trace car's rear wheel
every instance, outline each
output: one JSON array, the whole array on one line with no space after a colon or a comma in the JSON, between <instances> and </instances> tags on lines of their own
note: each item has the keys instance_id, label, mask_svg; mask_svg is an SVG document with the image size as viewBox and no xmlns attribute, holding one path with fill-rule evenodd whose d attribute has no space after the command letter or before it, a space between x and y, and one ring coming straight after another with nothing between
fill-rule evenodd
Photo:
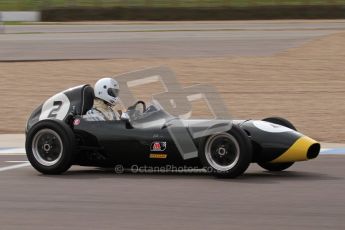
<instances>
[{"instance_id":1,"label":"car's rear wheel","mask_svg":"<svg viewBox=\"0 0 345 230\"><path fill-rule=\"evenodd\" d=\"M44 174L59 174L67 171L70 167L72 165L75 153L75 140L74 135L70 127L61 121L55 120L43 120L34 125L29 131L26 138L26 150L27 156L31 164L35 169Z\"/></svg>"},{"instance_id":2,"label":"car's rear wheel","mask_svg":"<svg viewBox=\"0 0 345 230\"><path fill-rule=\"evenodd\" d=\"M224 133L215 134L205 138L199 148L199 156L202 163L206 170L219 177L235 178L243 174L248 167L251 161L252 153L251 145L249 140L246 134L238 127L234 125L228 132Z\"/></svg>"},{"instance_id":3,"label":"car's rear wheel","mask_svg":"<svg viewBox=\"0 0 345 230\"><path fill-rule=\"evenodd\" d=\"M260 162L259 161L258 165L263 168L269 171L282 171L289 168L290 167L294 164L294 162L278 163ZM283 118L277 117L269 117L262 120L265 121L283 126L294 130L297 131L297 130L293 124L289 121Z\"/></svg>"}]
</instances>

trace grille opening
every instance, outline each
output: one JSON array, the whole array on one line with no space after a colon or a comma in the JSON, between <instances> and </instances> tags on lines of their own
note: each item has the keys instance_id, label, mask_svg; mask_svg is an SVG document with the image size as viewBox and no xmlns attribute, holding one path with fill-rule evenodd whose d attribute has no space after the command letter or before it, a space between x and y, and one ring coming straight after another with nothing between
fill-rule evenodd
<instances>
[{"instance_id":1,"label":"grille opening","mask_svg":"<svg viewBox=\"0 0 345 230\"><path fill-rule=\"evenodd\" d=\"M307 152L307 157L308 159L312 159L316 158L319 154L320 150L321 147L319 143L314 143L316 144L312 144L309 148Z\"/></svg>"}]
</instances>

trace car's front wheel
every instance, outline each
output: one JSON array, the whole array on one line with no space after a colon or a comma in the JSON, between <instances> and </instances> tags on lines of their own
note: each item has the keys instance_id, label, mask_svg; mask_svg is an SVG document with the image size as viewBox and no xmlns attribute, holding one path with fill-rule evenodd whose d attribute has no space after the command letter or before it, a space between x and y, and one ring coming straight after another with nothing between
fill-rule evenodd
<instances>
[{"instance_id":1,"label":"car's front wheel","mask_svg":"<svg viewBox=\"0 0 345 230\"><path fill-rule=\"evenodd\" d=\"M237 126L233 125L231 129L228 132L224 133L215 134L205 138L199 148L199 156L202 163L206 170L219 177L235 178L243 174L248 167L251 161L252 155L252 151L251 144L247 135Z\"/></svg>"},{"instance_id":2,"label":"car's front wheel","mask_svg":"<svg viewBox=\"0 0 345 230\"><path fill-rule=\"evenodd\" d=\"M61 174L69 169L73 162L75 151L75 140L74 135L71 129L68 125L61 121L55 120L43 120L34 125L29 131L26 138L26 151L28 159L33 167L38 171L44 174Z\"/></svg>"}]
</instances>

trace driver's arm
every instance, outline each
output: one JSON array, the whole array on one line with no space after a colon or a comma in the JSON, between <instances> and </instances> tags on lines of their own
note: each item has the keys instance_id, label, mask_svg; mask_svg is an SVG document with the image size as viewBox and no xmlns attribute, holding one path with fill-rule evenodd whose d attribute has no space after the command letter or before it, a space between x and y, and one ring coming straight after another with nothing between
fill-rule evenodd
<instances>
[{"instance_id":1,"label":"driver's arm","mask_svg":"<svg viewBox=\"0 0 345 230\"><path fill-rule=\"evenodd\" d=\"M117 121L118 120L122 119L122 114L126 112L123 111L125 111L124 107L119 103L115 105L116 106L111 107L112 110L115 115Z\"/></svg>"},{"instance_id":2,"label":"driver's arm","mask_svg":"<svg viewBox=\"0 0 345 230\"><path fill-rule=\"evenodd\" d=\"M92 109L88 111L83 117L85 120L90 121L105 121L106 119L104 115L100 112L94 109Z\"/></svg>"}]
</instances>

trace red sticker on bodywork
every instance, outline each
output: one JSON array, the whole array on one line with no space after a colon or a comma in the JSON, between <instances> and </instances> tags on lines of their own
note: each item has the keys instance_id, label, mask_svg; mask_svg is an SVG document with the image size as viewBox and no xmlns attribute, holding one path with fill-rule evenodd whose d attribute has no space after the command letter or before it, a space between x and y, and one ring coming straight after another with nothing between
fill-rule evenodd
<instances>
[{"instance_id":1,"label":"red sticker on bodywork","mask_svg":"<svg viewBox=\"0 0 345 230\"><path fill-rule=\"evenodd\" d=\"M151 145L151 151L164 151L166 148L166 142L162 142L154 141L156 142L152 142Z\"/></svg>"},{"instance_id":2,"label":"red sticker on bodywork","mask_svg":"<svg viewBox=\"0 0 345 230\"><path fill-rule=\"evenodd\" d=\"M78 126L80 123L80 119L75 119L73 122L74 127L75 126Z\"/></svg>"}]
</instances>

